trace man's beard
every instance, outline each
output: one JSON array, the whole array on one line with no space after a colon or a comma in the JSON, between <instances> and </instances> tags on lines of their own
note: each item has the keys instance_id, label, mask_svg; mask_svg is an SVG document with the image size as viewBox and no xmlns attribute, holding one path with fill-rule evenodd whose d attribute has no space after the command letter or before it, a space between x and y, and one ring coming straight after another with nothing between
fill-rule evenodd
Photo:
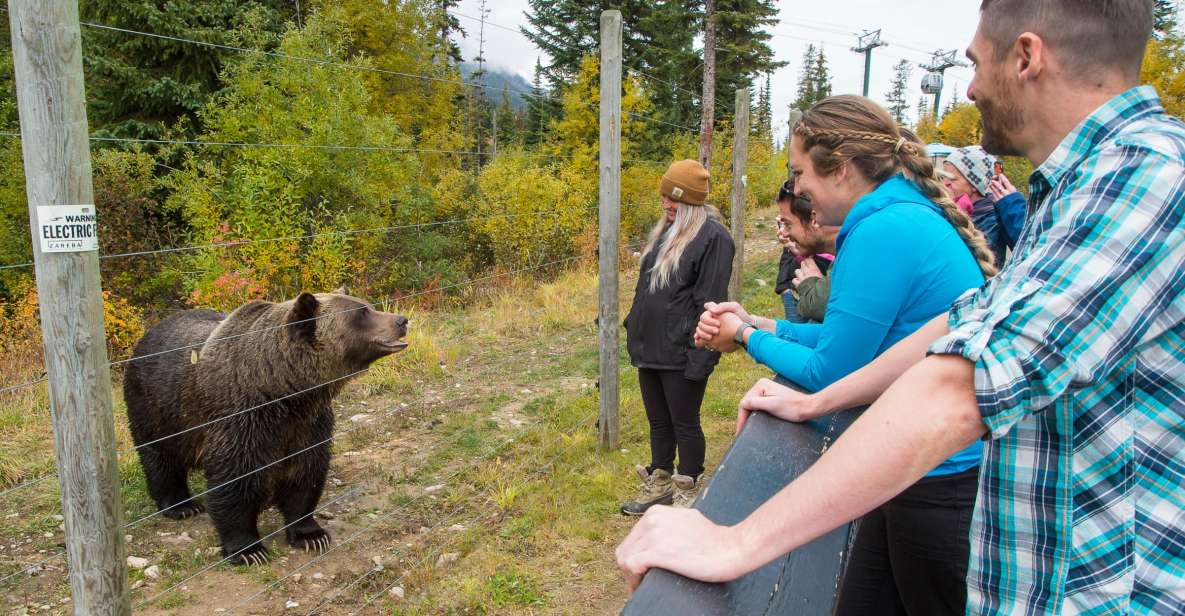
<instances>
[{"instance_id":1,"label":"man's beard","mask_svg":"<svg viewBox=\"0 0 1185 616\"><path fill-rule=\"evenodd\" d=\"M1015 135L1025 126L1024 118L1018 105L1013 102L1012 89L997 82L998 99L1006 102L998 104L992 100L981 96L976 98L976 105L981 113L983 125L981 144L985 151L996 156L1019 156L1023 155L1014 141Z\"/></svg>"}]
</instances>

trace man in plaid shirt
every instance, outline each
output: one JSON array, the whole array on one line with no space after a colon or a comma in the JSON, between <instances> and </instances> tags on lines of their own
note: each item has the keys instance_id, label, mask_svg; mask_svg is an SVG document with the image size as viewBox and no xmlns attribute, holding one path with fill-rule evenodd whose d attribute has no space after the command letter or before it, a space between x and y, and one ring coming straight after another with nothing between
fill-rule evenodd
<instances>
[{"instance_id":1,"label":"man in plaid shirt","mask_svg":"<svg viewBox=\"0 0 1185 616\"><path fill-rule=\"evenodd\" d=\"M654 509L618 548L618 562L634 586L649 567L660 567L709 581L731 580L881 504L976 438L988 438L971 535L967 614L1185 614L1185 126L1165 114L1154 89L1138 86L1142 56L1152 25L1151 0L983 0L979 30L967 54L977 65L969 93L984 116L984 147L994 154L1027 156L1038 167L1030 179L1032 207L1018 246L999 276L959 299L947 316L936 320L864 368L815 395L794 394L769 383L758 383L740 404L745 411L762 410L790 420L876 401L810 470L735 527L716 526L693 510Z\"/></svg>"}]
</instances>

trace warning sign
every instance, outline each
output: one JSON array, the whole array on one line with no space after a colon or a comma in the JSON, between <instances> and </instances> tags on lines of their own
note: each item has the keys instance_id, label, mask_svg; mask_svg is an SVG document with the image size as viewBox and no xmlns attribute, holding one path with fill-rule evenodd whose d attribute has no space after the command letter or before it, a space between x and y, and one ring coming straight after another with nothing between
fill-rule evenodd
<instances>
[{"instance_id":1,"label":"warning sign","mask_svg":"<svg viewBox=\"0 0 1185 616\"><path fill-rule=\"evenodd\" d=\"M97 217L94 205L61 205L59 206L37 206L38 228L41 249L43 253L79 252L98 250Z\"/></svg>"}]
</instances>

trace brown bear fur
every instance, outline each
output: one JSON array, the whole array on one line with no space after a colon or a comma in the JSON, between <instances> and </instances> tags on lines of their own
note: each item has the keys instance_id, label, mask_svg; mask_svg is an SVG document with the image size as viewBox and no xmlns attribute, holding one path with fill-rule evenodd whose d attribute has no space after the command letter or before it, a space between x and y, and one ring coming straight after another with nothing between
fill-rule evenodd
<instances>
[{"instance_id":1,"label":"brown bear fur","mask_svg":"<svg viewBox=\"0 0 1185 616\"><path fill-rule=\"evenodd\" d=\"M186 481L189 469L202 469L207 479L209 512L221 541L224 556L245 564L266 562L268 555L257 529L258 515L274 503L284 515L288 543L300 549L325 549L330 538L312 516L328 475L334 420L330 402L346 383L346 376L366 368L375 360L406 348L407 318L375 310L366 303L343 293L305 294L284 303L253 301L228 314L199 309L174 314L150 329L137 345L125 374L124 391L131 430L146 477L149 493L166 516L178 519L198 514L204 507L191 497Z\"/></svg>"}]
</instances>

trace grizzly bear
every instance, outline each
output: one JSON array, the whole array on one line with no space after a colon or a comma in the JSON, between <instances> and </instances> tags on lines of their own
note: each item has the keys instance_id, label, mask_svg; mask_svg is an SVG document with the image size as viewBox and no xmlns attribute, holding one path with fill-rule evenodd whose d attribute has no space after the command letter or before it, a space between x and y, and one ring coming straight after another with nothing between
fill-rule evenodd
<instances>
[{"instance_id":1,"label":"grizzly bear","mask_svg":"<svg viewBox=\"0 0 1185 616\"><path fill-rule=\"evenodd\" d=\"M124 393L131 431L147 481L148 492L165 516L182 520L205 510L191 495L186 482L189 469L202 469L207 480L209 513L221 541L223 555L239 564L260 564L268 561L268 552L260 538L256 521L265 507L275 504L284 516L288 544L300 549L325 550L331 539L312 516L323 490L329 468L334 419L330 403L352 374L367 368L374 361L405 349L408 320L403 316L377 311L368 304L341 291L329 294L300 294L296 299L281 303L253 301L227 314L205 309L188 310L171 316L151 328L137 344L124 378Z\"/></svg>"}]
</instances>

